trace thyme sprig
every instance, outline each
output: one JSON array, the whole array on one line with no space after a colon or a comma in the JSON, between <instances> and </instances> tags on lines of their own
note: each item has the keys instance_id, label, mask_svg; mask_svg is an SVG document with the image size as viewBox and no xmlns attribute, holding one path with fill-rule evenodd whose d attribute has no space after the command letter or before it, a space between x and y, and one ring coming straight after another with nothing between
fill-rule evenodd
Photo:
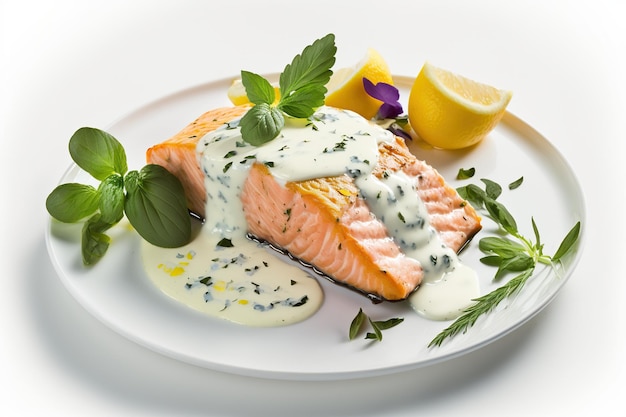
<instances>
[{"instance_id":1,"label":"thyme sprig","mask_svg":"<svg viewBox=\"0 0 626 417\"><path fill-rule=\"evenodd\" d=\"M457 189L460 195L472 204L475 209L486 212L507 236L491 236L483 238L479 241L479 248L486 256L480 259L483 264L498 267L493 280L499 281L511 273L518 274L500 287L487 294L475 299L475 303L464 310L463 314L449 326L441 332L429 343L428 347L439 346L447 339L460 333L464 333L473 326L479 317L492 311L505 299L519 292L532 276L538 263L554 268L573 247L579 236L581 225L580 220L573 226L562 241L556 252L551 256L544 253L544 247L535 220L531 217L534 241L522 235L519 231L515 219L502 203L497 200L502 191L502 187L496 182L486 179L481 179L484 185L484 189L472 184ZM520 186L524 179L520 178L509 185L509 189L514 189Z\"/></svg>"}]
</instances>

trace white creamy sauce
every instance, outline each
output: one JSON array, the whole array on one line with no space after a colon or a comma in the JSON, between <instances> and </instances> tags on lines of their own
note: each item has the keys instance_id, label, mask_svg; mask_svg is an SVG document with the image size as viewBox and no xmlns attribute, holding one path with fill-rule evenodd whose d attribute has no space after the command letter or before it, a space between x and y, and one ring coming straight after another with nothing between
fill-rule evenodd
<instances>
[{"instance_id":1,"label":"white creamy sauce","mask_svg":"<svg viewBox=\"0 0 626 417\"><path fill-rule=\"evenodd\" d=\"M415 181L402 172L389 172L380 179L372 175L356 177L356 184L371 210L385 225L389 233L405 255L419 261L424 271L424 277L419 289L409 296L410 305L422 316L436 320L445 320L457 318L464 308L468 307L479 294L478 278L475 271L461 263L456 253L442 242L436 230L431 226L426 208L416 191Z\"/></svg>"},{"instance_id":2,"label":"white creamy sauce","mask_svg":"<svg viewBox=\"0 0 626 417\"><path fill-rule=\"evenodd\" d=\"M479 296L480 292L477 276L474 270L463 264L458 262L452 271L435 276L435 279L425 279L420 288L409 297L409 301L416 312L425 317L435 320L449 320L457 318L462 312L462 310L469 306L472 302L471 300Z\"/></svg>"},{"instance_id":3,"label":"white creamy sauce","mask_svg":"<svg viewBox=\"0 0 626 417\"><path fill-rule=\"evenodd\" d=\"M323 294L318 282L301 268L286 263L260 245L244 237L232 239L232 247L221 247L218 235L200 232L193 241L184 247L172 249L162 248L143 242L142 252L145 269L155 285L168 295L198 311L238 323L253 326L275 326L292 324L308 318L318 310L323 300Z\"/></svg>"},{"instance_id":4,"label":"white creamy sauce","mask_svg":"<svg viewBox=\"0 0 626 417\"><path fill-rule=\"evenodd\" d=\"M206 176L205 185L208 194L206 226L217 233L245 235L246 225L239 196L250 167L255 162L264 163L278 182L299 181L323 177L336 176L349 172L370 172L377 162L379 142L392 140L393 136L390 132L373 125L354 113L330 108L324 108L305 123L301 120L286 119L286 124L277 138L258 147L244 142L236 121L207 134L197 145L201 166Z\"/></svg>"},{"instance_id":5,"label":"white creamy sauce","mask_svg":"<svg viewBox=\"0 0 626 417\"><path fill-rule=\"evenodd\" d=\"M379 179L371 174L378 160L378 143L395 140L390 132L349 111L323 107L308 121L288 119L278 138L257 147L243 141L236 120L208 134L198 142L197 148L208 197L205 223L198 237L185 248L165 249L146 244L143 251L145 268L156 285L172 297L208 314L249 325L266 326L294 323L312 315L322 303L323 294L316 280L297 267L283 262L246 238L247 228L239 195L251 165L256 162L265 164L276 179L283 182L296 181L347 174L353 178L374 215L382 221L405 255L417 259L425 271L423 285L408 299L414 310L425 317L438 320L455 318L478 294L477 276L471 269L461 264L456 254L444 245L430 223L423 203L415 191L416 181L401 173L390 173ZM216 245L222 238L232 242L233 247L227 248Z\"/></svg>"}]
</instances>

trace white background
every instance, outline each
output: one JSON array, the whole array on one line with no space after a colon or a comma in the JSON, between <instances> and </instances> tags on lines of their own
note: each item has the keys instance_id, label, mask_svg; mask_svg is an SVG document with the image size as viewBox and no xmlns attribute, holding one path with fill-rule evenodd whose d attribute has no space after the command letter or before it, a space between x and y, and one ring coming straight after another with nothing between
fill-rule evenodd
<instances>
[{"instance_id":1,"label":"white background","mask_svg":"<svg viewBox=\"0 0 626 417\"><path fill-rule=\"evenodd\" d=\"M284 415L409 416L531 416L622 416L626 411L626 353L624 177L626 100L626 33L623 28L624 11L619 1L438 1L329 1L299 2L226 0L218 1L7 0L0 2L2 22L1 101L3 258L1 280L0 415L124 416L280 416ZM113 332L84 311L61 285L48 258L43 235L47 219L44 201L70 163L66 141L79 126L105 127L139 106L176 91L248 69L258 73L279 71L306 43L334 31L339 49L337 67L353 65L370 46L382 53L395 74L416 75L425 60L476 79L515 91L509 110L535 128L557 146L576 172L586 196L587 212L584 255L567 285L545 310L519 330L478 351L438 365L396 375L339 382L290 382L246 378L197 368L151 352Z\"/></svg>"}]
</instances>

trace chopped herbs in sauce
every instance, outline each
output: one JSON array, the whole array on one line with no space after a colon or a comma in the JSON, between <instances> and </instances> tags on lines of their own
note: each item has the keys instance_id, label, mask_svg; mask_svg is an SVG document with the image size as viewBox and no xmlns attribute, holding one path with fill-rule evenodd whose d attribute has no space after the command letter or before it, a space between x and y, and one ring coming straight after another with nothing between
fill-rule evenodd
<instances>
[{"instance_id":1,"label":"chopped herbs in sauce","mask_svg":"<svg viewBox=\"0 0 626 417\"><path fill-rule=\"evenodd\" d=\"M233 247L233 245L231 239L226 238L222 238L217 244L217 246L222 247Z\"/></svg>"}]
</instances>

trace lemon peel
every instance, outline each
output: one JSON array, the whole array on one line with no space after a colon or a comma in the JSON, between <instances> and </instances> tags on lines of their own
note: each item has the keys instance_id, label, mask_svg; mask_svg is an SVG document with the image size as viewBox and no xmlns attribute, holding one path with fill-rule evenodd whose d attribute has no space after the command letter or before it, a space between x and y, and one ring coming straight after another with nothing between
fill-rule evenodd
<instances>
[{"instance_id":1,"label":"lemon peel","mask_svg":"<svg viewBox=\"0 0 626 417\"><path fill-rule=\"evenodd\" d=\"M504 115L512 96L510 91L498 89L492 86L474 81L468 78L434 66L426 61L414 82L410 92L408 104L408 116L411 127L421 139L435 147L443 149L461 149L474 145L484 139L495 127Z\"/></svg>"}]
</instances>

